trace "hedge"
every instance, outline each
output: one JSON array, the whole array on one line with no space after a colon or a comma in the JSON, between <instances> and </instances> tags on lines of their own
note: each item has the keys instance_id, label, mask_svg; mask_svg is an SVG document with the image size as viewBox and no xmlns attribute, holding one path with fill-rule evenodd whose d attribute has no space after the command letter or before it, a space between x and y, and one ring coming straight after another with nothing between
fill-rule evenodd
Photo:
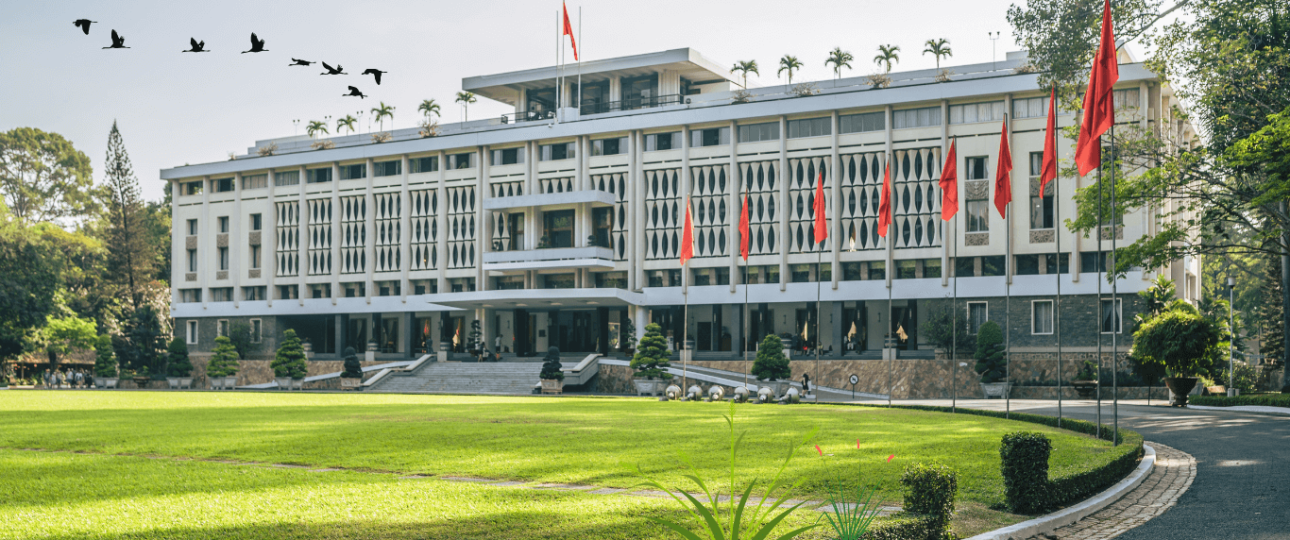
<instances>
[{"instance_id":1,"label":"hedge","mask_svg":"<svg viewBox=\"0 0 1290 540\"><path fill-rule=\"evenodd\" d=\"M861 537L865 540L940 540L944 538L953 538L952 534L943 529L938 519L929 517L909 514L901 512L893 515L880 522L877 522Z\"/></svg>"},{"instance_id":2,"label":"hedge","mask_svg":"<svg viewBox=\"0 0 1290 540\"><path fill-rule=\"evenodd\" d=\"M920 463L906 467L899 482L904 486L903 507L905 511L926 516L930 524L939 531L947 528L953 516L957 491L957 473L952 469L943 465L927 465Z\"/></svg>"},{"instance_id":3,"label":"hedge","mask_svg":"<svg viewBox=\"0 0 1290 540\"><path fill-rule=\"evenodd\" d=\"M1051 442L1044 434L1037 432L1014 432L1003 436L1000 449L1001 471L1005 486L1005 498L1008 508L1014 512L1024 514L1033 514L1043 510L1049 498L1049 468L1048 464L1052 447Z\"/></svg>"},{"instance_id":4,"label":"hedge","mask_svg":"<svg viewBox=\"0 0 1290 540\"><path fill-rule=\"evenodd\" d=\"M1239 406L1261 406L1290 407L1290 394L1264 394L1260 395L1238 396L1233 397L1219 396L1193 396L1189 398L1189 403L1194 405L1224 407Z\"/></svg>"}]
</instances>

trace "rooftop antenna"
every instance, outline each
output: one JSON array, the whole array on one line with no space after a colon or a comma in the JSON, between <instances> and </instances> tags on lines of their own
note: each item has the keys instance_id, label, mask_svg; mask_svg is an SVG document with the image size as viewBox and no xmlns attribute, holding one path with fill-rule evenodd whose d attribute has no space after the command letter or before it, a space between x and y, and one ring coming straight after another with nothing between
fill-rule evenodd
<instances>
[{"instance_id":1,"label":"rooftop antenna","mask_svg":"<svg viewBox=\"0 0 1290 540\"><path fill-rule=\"evenodd\" d=\"M301 119L294 119L293 121L292 119L293 127L293 136L298 134L298 127L300 120Z\"/></svg>"},{"instance_id":2,"label":"rooftop antenna","mask_svg":"<svg viewBox=\"0 0 1290 540\"><path fill-rule=\"evenodd\" d=\"M997 41L1001 35L999 31L994 32L987 32L989 38L992 42L992 72L996 70L996 57Z\"/></svg>"}]
</instances>

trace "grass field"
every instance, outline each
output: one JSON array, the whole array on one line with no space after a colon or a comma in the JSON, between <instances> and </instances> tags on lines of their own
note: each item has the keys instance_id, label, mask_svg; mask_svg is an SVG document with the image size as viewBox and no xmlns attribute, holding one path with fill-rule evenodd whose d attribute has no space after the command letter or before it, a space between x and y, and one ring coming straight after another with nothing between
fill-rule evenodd
<instances>
[{"instance_id":1,"label":"grass field","mask_svg":"<svg viewBox=\"0 0 1290 540\"><path fill-rule=\"evenodd\" d=\"M644 497L558 492L442 481L399 479L400 475L452 475L628 488L639 486L636 465L668 485L685 487L677 451L692 455L699 475L715 481L727 463L726 405L626 399L325 394L7 391L0 396L0 498L14 502L0 507L0 538L672 538L645 516L682 516L674 502ZM819 427L817 438L789 464L788 478L804 480L798 498L823 498L828 482L879 484L898 502L898 477L905 464L937 461L958 469L960 509L954 525L964 535L1023 519L989 508L1003 500L997 444L1004 433L1017 430L1045 431L1054 441L1053 474L1087 468L1109 459L1109 443L1037 425L975 416L857 407L744 405L737 408L737 431L747 431L740 455L739 479L768 478L783 459L791 440ZM212 462L206 460L282 463L353 469L326 473ZM819 515L803 511L789 525L809 522Z\"/></svg>"}]
</instances>

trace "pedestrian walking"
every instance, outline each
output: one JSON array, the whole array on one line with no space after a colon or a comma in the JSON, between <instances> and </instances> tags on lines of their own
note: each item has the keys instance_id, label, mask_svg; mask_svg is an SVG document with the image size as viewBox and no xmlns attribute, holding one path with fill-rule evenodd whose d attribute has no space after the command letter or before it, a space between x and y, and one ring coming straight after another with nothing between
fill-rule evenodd
<instances>
[{"instance_id":1,"label":"pedestrian walking","mask_svg":"<svg viewBox=\"0 0 1290 540\"><path fill-rule=\"evenodd\" d=\"M76 388L82 388L84 381L84 375L82 371L78 369L75 373L74 378Z\"/></svg>"},{"instance_id":2,"label":"pedestrian walking","mask_svg":"<svg viewBox=\"0 0 1290 540\"><path fill-rule=\"evenodd\" d=\"M809 374L803 373L803 385L804 395L809 394L810 392L810 379Z\"/></svg>"},{"instance_id":3,"label":"pedestrian walking","mask_svg":"<svg viewBox=\"0 0 1290 540\"><path fill-rule=\"evenodd\" d=\"M41 373L41 378L43 382L43 386L46 390L50 388L50 373L48 368Z\"/></svg>"}]
</instances>

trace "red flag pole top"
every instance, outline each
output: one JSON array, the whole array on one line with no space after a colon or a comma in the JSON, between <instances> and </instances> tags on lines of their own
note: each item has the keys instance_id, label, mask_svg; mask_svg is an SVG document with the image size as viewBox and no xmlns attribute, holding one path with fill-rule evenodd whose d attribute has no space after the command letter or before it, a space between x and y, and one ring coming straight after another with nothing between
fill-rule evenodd
<instances>
[{"instance_id":1,"label":"red flag pole top","mask_svg":"<svg viewBox=\"0 0 1290 540\"><path fill-rule=\"evenodd\" d=\"M957 184L956 140L951 142L941 176L938 182L939 186L942 191L942 219L947 222L958 212L959 206Z\"/></svg>"},{"instance_id":2,"label":"red flag pole top","mask_svg":"<svg viewBox=\"0 0 1290 540\"><path fill-rule=\"evenodd\" d=\"M814 240L816 244L823 242L828 236L825 199L823 188L823 169L821 169L818 180L816 193L813 204L814 222Z\"/></svg>"},{"instance_id":3,"label":"red flag pole top","mask_svg":"<svg viewBox=\"0 0 1290 540\"><path fill-rule=\"evenodd\" d=\"M739 224L740 242L740 253L745 263L748 259L750 246L750 220L748 204L748 195L745 193Z\"/></svg>"},{"instance_id":4,"label":"red flag pole top","mask_svg":"<svg viewBox=\"0 0 1290 540\"><path fill-rule=\"evenodd\" d=\"M890 162L888 162L884 170L884 175L880 200L878 220L878 233L880 237L886 237L892 221L891 206L891 200Z\"/></svg>"},{"instance_id":5,"label":"red flag pole top","mask_svg":"<svg viewBox=\"0 0 1290 540\"><path fill-rule=\"evenodd\" d=\"M693 225L691 215L691 211L689 198L687 196L686 203L685 216L679 258L680 265L683 266L694 256L694 244Z\"/></svg>"},{"instance_id":6,"label":"red flag pole top","mask_svg":"<svg viewBox=\"0 0 1290 540\"><path fill-rule=\"evenodd\" d=\"M1053 180L1057 177L1057 152L1055 139L1056 125L1056 113L1055 88L1051 92L1044 149L1039 180L1040 184L1039 195L1043 199L1046 184Z\"/></svg>"},{"instance_id":7,"label":"red flag pole top","mask_svg":"<svg viewBox=\"0 0 1290 540\"><path fill-rule=\"evenodd\" d=\"M1114 85L1118 80L1118 66L1109 0L1105 0L1100 44L1092 65L1088 87L1084 97L1084 119L1080 127L1075 158L1080 174L1084 175L1100 166L1101 160L1100 136L1114 125L1114 103L1112 90Z\"/></svg>"},{"instance_id":8,"label":"red flag pole top","mask_svg":"<svg viewBox=\"0 0 1290 540\"><path fill-rule=\"evenodd\" d=\"M563 35L568 35L570 38L572 48L575 61L578 61L578 52L573 30L567 9L567 8L562 1L563 15Z\"/></svg>"},{"instance_id":9,"label":"red flag pole top","mask_svg":"<svg viewBox=\"0 0 1290 540\"><path fill-rule=\"evenodd\" d=\"M994 202L1002 218L1007 219L1007 205L1012 201L1012 197L1010 176L1013 166L1009 147L1007 122L1006 117L1002 125L1002 130L1000 139L999 160L996 172L995 195Z\"/></svg>"}]
</instances>

